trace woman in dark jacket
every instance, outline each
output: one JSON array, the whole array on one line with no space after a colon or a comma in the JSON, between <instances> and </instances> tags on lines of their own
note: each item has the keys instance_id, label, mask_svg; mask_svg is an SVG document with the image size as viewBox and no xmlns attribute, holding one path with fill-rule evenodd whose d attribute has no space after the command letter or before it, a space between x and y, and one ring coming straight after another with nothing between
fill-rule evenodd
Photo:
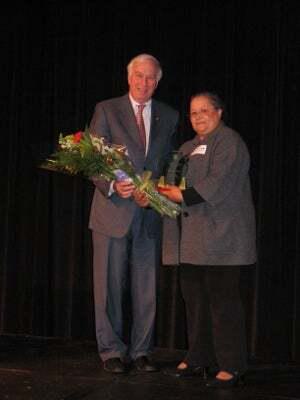
<instances>
[{"instance_id":1,"label":"woman in dark jacket","mask_svg":"<svg viewBox=\"0 0 300 400\"><path fill-rule=\"evenodd\" d=\"M159 191L172 200L182 204L183 212L178 221L168 218L164 219L163 264L169 265L179 265L180 282L186 309L189 349L183 361L178 365L176 370L179 376L197 373L201 368L217 366L218 371L215 377L207 381L206 385L210 387L230 387L240 383L241 375L247 370L247 359L244 314L239 291L239 283L240 269L255 263L256 259L255 232L255 217L248 172L250 163L248 151L246 145L238 133L226 126L222 120L224 108L218 95L208 92L203 92L192 96L190 104L190 121L197 136L181 145L176 163L170 166L168 180L171 184L161 187ZM179 178L185 178L186 189L182 190L177 186Z\"/></svg>"}]
</instances>

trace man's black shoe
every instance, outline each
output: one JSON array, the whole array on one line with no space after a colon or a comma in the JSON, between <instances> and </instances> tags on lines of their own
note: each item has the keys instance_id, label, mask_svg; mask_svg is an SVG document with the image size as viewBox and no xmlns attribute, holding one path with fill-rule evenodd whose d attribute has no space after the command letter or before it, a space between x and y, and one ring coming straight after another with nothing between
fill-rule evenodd
<instances>
[{"instance_id":1,"label":"man's black shoe","mask_svg":"<svg viewBox=\"0 0 300 400\"><path fill-rule=\"evenodd\" d=\"M206 368L198 366L187 366L189 367L183 369L175 368L166 369L164 372L167 375L172 376L178 378L194 377L198 377L205 380L207 379L208 372L208 368Z\"/></svg>"},{"instance_id":2,"label":"man's black shoe","mask_svg":"<svg viewBox=\"0 0 300 400\"><path fill-rule=\"evenodd\" d=\"M124 365L120 358L111 358L103 362L103 367L106 372L117 374L121 374L126 372L126 370Z\"/></svg>"},{"instance_id":3,"label":"man's black shoe","mask_svg":"<svg viewBox=\"0 0 300 400\"><path fill-rule=\"evenodd\" d=\"M147 356L142 356L140 357L139 357L133 361L134 369L139 372L155 372L159 371L159 369L152 361L151 362Z\"/></svg>"}]
</instances>

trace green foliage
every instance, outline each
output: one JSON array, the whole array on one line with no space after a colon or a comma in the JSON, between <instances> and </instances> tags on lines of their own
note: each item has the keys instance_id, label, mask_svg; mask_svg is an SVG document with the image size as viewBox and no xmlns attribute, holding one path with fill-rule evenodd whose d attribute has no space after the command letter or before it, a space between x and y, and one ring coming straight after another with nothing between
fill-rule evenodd
<instances>
[{"instance_id":1,"label":"green foliage","mask_svg":"<svg viewBox=\"0 0 300 400\"><path fill-rule=\"evenodd\" d=\"M151 171L145 171L142 177L138 176L135 172L131 162L127 157L125 147L105 143L104 139L90 135L87 128L84 132L79 132L73 135L64 136L60 133L59 140L59 149L47 160L40 167L54 171L64 172L73 175L80 174L86 177L101 177L108 181L116 180L116 171L120 170L126 173L136 187L145 193L152 208L162 215L167 215L173 219L179 214L181 210L180 206L172 202L157 192L155 188L154 182L150 179L152 174Z\"/></svg>"}]
</instances>

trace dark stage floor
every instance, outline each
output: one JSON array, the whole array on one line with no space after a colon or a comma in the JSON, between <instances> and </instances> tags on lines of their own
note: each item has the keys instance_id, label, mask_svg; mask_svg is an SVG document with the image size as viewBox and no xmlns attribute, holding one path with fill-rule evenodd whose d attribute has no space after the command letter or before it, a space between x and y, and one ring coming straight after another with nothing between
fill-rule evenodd
<instances>
[{"instance_id":1,"label":"dark stage floor","mask_svg":"<svg viewBox=\"0 0 300 400\"><path fill-rule=\"evenodd\" d=\"M228 390L206 389L199 378L173 378L166 375L162 372L139 375L130 373L123 376L110 375L103 371L97 353L95 342L48 339L19 336L0 336L0 400L7 400L136 400L227 400L231 399L240 400L291 400L300 399L300 366L275 365L269 366L251 366L246 378L246 385L241 387ZM164 349L156 349L155 358L162 369L174 365L181 359L182 351L176 351Z\"/></svg>"}]
</instances>

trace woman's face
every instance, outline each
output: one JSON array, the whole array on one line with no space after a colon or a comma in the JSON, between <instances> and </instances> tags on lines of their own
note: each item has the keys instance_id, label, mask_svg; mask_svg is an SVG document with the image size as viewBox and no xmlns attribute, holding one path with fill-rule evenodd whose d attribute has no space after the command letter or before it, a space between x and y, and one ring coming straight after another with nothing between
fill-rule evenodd
<instances>
[{"instance_id":1,"label":"woman's face","mask_svg":"<svg viewBox=\"0 0 300 400\"><path fill-rule=\"evenodd\" d=\"M208 97L204 96L197 96L192 99L190 105L190 119L192 126L194 130L197 134L202 139L211 132L217 127L221 119L222 113L222 109L216 109Z\"/></svg>"}]
</instances>

